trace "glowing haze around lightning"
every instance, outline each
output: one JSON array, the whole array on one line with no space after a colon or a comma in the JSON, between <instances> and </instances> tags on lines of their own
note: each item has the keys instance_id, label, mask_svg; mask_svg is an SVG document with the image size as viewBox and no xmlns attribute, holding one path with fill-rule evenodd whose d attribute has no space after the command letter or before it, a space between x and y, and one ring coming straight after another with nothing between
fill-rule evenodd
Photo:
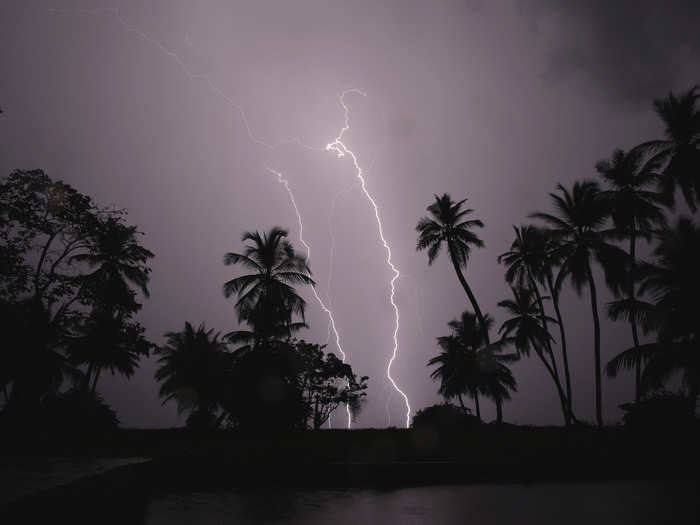
<instances>
[{"instance_id":1,"label":"glowing haze around lightning","mask_svg":"<svg viewBox=\"0 0 700 525\"><path fill-rule=\"evenodd\" d=\"M333 141L326 146L326 150L335 152L340 157L349 156L352 161L363 192L373 207L380 239L387 253L386 261L393 274L390 283L390 302L394 311L394 317L393 346L392 353L387 365L386 375L395 390L403 397L406 407L406 427L410 427L410 419L411 407L407 396L397 385L391 374L391 368L398 354L398 336L400 319L399 310L395 300L395 283L401 274L392 261L392 254L391 249L384 235L377 203L367 189L362 169L354 152L346 146L343 140L343 136L350 128L350 112L344 98L348 94L353 93L366 96L364 92L357 89L350 89L342 92L340 99L344 112L344 125L339 134Z\"/></svg>"}]
</instances>

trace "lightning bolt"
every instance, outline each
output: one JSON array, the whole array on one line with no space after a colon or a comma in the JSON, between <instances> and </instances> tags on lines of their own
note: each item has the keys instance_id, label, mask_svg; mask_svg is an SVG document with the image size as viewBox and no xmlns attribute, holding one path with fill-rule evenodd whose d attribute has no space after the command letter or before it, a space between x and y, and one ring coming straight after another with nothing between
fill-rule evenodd
<instances>
[{"instance_id":1,"label":"lightning bolt","mask_svg":"<svg viewBox=\"0 0 700 525\"><path fill-rule=\"evenodd\" d=\"M202 82L228 105L238 112L243 123L248 137L251 142L268 150L274 150L285 144L294 144L304 149L315 151L335 151L339 157L349 156L352 160L363 191L373 208L378 227L379 237L387 253L386 262L392 271L390 301L394 311L393 350L387 365L387 377L393 387L404 399L406 406L406 428L410 423L411 407L407 396L398 386L391 375L391 368L397 357L398 350L399 312L395 299L395 283L401 274L392 261L390 247L384 236L377 204L367 189L362 169L354 152L343 143L343 134L350 129L350 113L345 101L346 94L355 93L366 97L365 92L355 89L343 91L340 98L340 102L344 110L344 125L337 137L324 147L306 144L300 138L282 139L273 143L262 140L254 134L244 109L223 91L208 75L193 72L177 53L169 49L160 41L151 37L140 29L132 25L120 15L119 8L98 8L94 9L48 9L50 14L84 14L93 15L103 13L110 13L127 33L133 33L152 45L172 60L190 80ZM280 172L266 167L271 173L276 175L287 191L297 216L300 230L300 240L307 250L307 262L310 257L310 247L303 238L303 222L292 191L287 180L283 178ZM340 337L330 310L312 286L313 294L321 307L329 317L329 322L336 339L336 344L344 362L346 356L340 344ZM350 407L346 405L349 429L351 424Z\"/></svg>"},{"instance_id":2,"label":"lightning bolt","mask_svg":"<svg viewBox=\"0 0 700 525\"><path fill-rule=\"evenodd\" d=\"M407 396L397 385L391 374L391 368L398 355L398 336L400 319L399 310L395 300L395 283L401 274L392 261L392 254L391 249L384 235L378 206L375 200L367 189L362 169L355 153L344 144L343 136L350 128L350 112L345 100L346 95L353 93L366 97L366 93L357 89L350 89L342 92L340 99L344 112L344 125L336 138L326 146L326 150L335 152L339 158L349 156L352 161L357 177L360 181L362 190L373 208L378 228L379 237L387 254L386 262L393 274L390 283L390 302L394 311L393 347L391 357L388 362L386 374L388 379L396 391L403 397L406 407L406 428L410 427L410 419L411 407Z\"/></svg>"},{"instance_id":3,"label":"lightning bolt","mask_svg":"<svg viewBox=\"0 0 700 525\"><path fill-rule=\"evenodd\" d=\"M267 170L278 178L279 183L284 186L288 194L293 207L295 211L299 228L299 240L305 248L307 253L306 262L308 265L311 255L311 248L305 240L303 234L303 220L295 198L289 184L289 181L283 177L282 173L269 167L265 166ZM314 296L322 310L327 314L329 321L329 325L335 337L335 341L342 358L343 363L346 359L346 355L341 346L339 333L336 327L334 318L331 310L326 305L317 292L315 285L311 287ZM351 428L351 424L352 420L350 408L348 404L345 405L347 416L347 429Z\"/></svg>"}]
</instances>

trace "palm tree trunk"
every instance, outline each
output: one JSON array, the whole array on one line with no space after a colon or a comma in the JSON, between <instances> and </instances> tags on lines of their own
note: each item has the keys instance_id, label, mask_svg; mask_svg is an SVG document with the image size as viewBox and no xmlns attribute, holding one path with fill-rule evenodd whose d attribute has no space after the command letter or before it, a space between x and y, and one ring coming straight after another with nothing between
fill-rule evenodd
<instances>
[{"instance_id":1,"label":"palm tree trunk","mask_svg":"<svg viewBox=\"0 0 700 525\"><path fill-rule=\"evenodd\" d=\"M637 352L637 356L635 366L635 402L637 405L640 401L641 395L640 384L641 386L641 356L639 352L639 348L640 344L637 325L636 312L633 310L630 317L630 321L634 346ZM630 236L630 261L629 286L629 297L633 306L635 301L635 292L636 246L636 228L633 226Z\"/></svg>"},{"instance_id":2,"label":"palm tree trunk","mask_svg":"<svg viewBox=\"0 0 700 525\"><path fill-rule=\"evenodd\" d=\"M90 380L93 372L94 366L94 362L92 361L91 360L86 371L85 378L83 384L83 391L86 392L89 390L90 384Z\"/></svg>"},{"instance_id":3,"label":"palm tree trunk","mask_svg":"<svg viewBox=\"0 0 700 525\"><path fill-rule=\"evenodd\" d=\"M572 417L569 408L568 403L562 388L560 379L559 377L552 368L550 364L540 350L538 350L536 343L530 337L530 341L538 356L540 358L548 372L552 378L557 390L562 410L564 421L566 426L570 425Z\"/></svg>"},{"instance_id":4,"label":"palm tree trunk","mask_svg":"<svg viewBox=\"0 0 700 525\"><path fill-rule=\"evenodd\" d=\"M450 254L451 259L459 280L465 291L470 301L481 326L483 331L486 344L489 344L489 335L486 326L485 319L475 297L462 273L460 266L454 256Z\"/></svg>"},{"instance_id":5,"label":"palm tree trunk","mask_svg":"<svg viewBox=\"0 0 700 525\"><path fill-rule=\"evenodd\" d=\"M552 301L559 326L565 381L566 393L566 397L570 414L573 416L572 403L572 396L570 374L565 332L563 321L560 310L558 298L555 294L554 286L553 285L551 275L547 275L547 278L549 291L552 297Z\"/></svg>"},{"instance_id":6,"label":"palm tree trunk","mask_svg":"<svg viewBox=\"0 0 700 525\"><path fill-rule=\"evenodd\" d=\"M482 421L479 401L478 392L475 391L473 394L475 405L476 416L479 423L483 422Z\"/></svg>"},{"instance_id":7,"label":"palm tree trunk","mask_svg":"<svg viewBox=\"0 0 700 525\"><path fill-rule=\"evenodd\" d=\"M461 407L465 415L468 415L468 413L463 401L463 399L461 393L458 393L457 396Z\"/></svg>"},{"instance_id":8,"label":"palm tree trunk","mask_svg":"<svg viewBox=\"0 0 700 525\"><path fill-rule=\"evenodd\" d=\"M93 393L96 391L96 387L99 376L101 371L101 367L98 367L95 373L94 378L92 385L92 389L91 389Z\"/></svg>"},{"instance_id":9,"label":"palm tree trunk","mask_svg":"<svg viewBox=\"0 0 700 525\"><path fill-rule=\"evenodd\" d=\"M533 291L534 291L538 304L542 325L547 333L549 333L543 302L539 289L528 267L527 274ZM548 338L546 341L547 349L551 359L551 367L553 371L553 377L558 385L560 384L558 369L554 353L552 347L551 342ZM569 426L571 422L570 408L566 407L564 411L565 426ZM560 400L566 402L562 396L560 391Z\"/></svg>"},{"instance_id":10,"label":"palm tree trunk","mask_svg":"<svg viewBox=\"0 0 700 525\"><path fill-rule=\"evenodd\" d=\"M597 295L594 280L590 266L587 270L592 312L594 325L594 357L595 379L595 397L596 421L599 428L603 428L602 409L601 373L600 338L600 325L597 304Z\"/></svg>"},{"instance_id":11,"label":"palm tree trunk","mask_svg":"<svg viewBox=\"0 0 700 525\"><path fill-rule=\"evenodd\" d=\"M454 257L450 251L450 257L459 280L467 295L481 326L486 344L490 344L490 339L484 316L472 291L467 282L455 257ZM501 424L503 420L502 407L502 400L496 400L497 416L496 420L498 424ZM475 396L476 405L478 408L478 396Z\"/></svg>"}]
</instances>

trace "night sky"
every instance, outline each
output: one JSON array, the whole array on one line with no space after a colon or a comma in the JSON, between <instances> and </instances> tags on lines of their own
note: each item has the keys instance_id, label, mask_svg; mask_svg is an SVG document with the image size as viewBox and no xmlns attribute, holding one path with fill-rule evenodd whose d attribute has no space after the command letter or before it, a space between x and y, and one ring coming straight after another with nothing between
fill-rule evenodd
<instances>
[{"instance_id":1,"label":"night sky","mask_svg":"<svg viewBox=\"0 0 700 525\"><path fill-rule=\"evenodd\" d=\"M351 128L343 137L365 171L368 190L377 202L385 235L401 275L395 286L401 318L398 355L392 373L416 410L440 401L425 363L438 352L434 338L447 333L446 323L467 308L467 301L447 257L428 267L426 254L415 252L415 225L437 192L465 199L486 226L480 233L487 247L473 252L466 274L483 310L504 321L496 303L510 295L496 257L510 247L514 230L532 211L552 211L547 194L558 184L595 176L594 164L618 147L628 148L663 133L650 101L698 83L700 2L590 1L573 8L568 1L312 1L220 2L153 1L100 4L84 2L2 2L0 22L0 172L5 175L15 168L40 168L93 197L100 204L127 208L130 220L145 234L143 244L155 253L150 292L139 317L152 341L162 344L164 331L182 329L186 320L227 332L237 327L232 300L224 299L221 285L239 271L221 263L225 251L241 251L240 233L281 224L302 254L296 215L286 190L266 167L280 171L288 180L301 213L319 295L330 299L346 356L358 374L370 376L369 400L356 426L382 426L403 424L403 401L392 392L384 372L392 349L393 311L388 299L391 276L371 205L362 192L351 161L322 150L344 126L340 93L356 87L368 95L347 94ZM173 405L160 406L152 359L146 359L132 380L104 375L99 388L127 426L171 426L183 423ZM577 417L594 419L592 322L587 294L580 299L567 286L561 301L570 347ZM516 423L561 423L555 388L535 356L513 365L520 391L504 407L505 420ZM631 374L603 382L604 420L611 424L622 416L616 405L633 397ZM628 325L602 322L603 362L632 344ZM307 341L325 343L328 333L327 318L307 289ZM486 419L494 417L494 406L483 403ZM292 137L319 150L283 142ZM601 313L611 295L601 292Z\"/></svg>"}]
</instances>

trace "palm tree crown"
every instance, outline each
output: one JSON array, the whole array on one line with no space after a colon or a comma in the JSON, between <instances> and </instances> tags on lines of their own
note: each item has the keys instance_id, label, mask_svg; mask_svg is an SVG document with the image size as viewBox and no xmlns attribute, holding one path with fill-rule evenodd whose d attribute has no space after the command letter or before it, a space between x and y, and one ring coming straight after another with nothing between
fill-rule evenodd
<instances>
[{"instance_id":1,"label":"palm tree crown","mask_svg":"<svg viewBox=\"0 0 700 525\"><path fill-rule=\"evenodd\" d=\"M676 185L679 187L689 208L695 213L700 202L700 109L697 102L700 97L697 85L678 97L671 92L666 98L654 101L654 108L664 125L665 139L651 141L641 145L644 150L655 153L655 157L665 164L662 186L672 199Z\"/></svg>"},{"instance_id":2,"label":"palm tree crown","mask_svg":"<svg viewBox=\"0 0 700 525\"><path fill-rule=\"evenodd\" d=\"M254 272L234 278L225 283L223 289L225 297L229 297L235 293L238 297L235 307L239 320L244 321L251 327L253 332L232 332L229 337L239 340L251 339L253 333L266 337L281 335L290 335L292 331L302 327L306 302L293 288L293 284L314 285L309 267L304 259L296 254L291 244L287 239L287 231L275 226L267 233L245 232L242 237L242 242L251 241L245 247L244 253L227 253L224 258L224 265L239 264ZM293 323L292 318L295 314L301 317L302 323Z\"/></svg>"},{"instance_id":3,"label":"palm tree crown","mask_svg":"<svg viewBox=\"0 0 700 525\"><path fill-rule=\"evenodd\" d=\"M461 209L466 199L455 203L448 193L441 196L435 195L435 202L426 208L431 217L422 217L415 228L419 234L416 251L428 250L428 260L431 265L446 243L450 258L459 279L467 295L488 341L488 330L486 320L472 291L463 275L461 268L467 265L472 246L483 247L484 242L471 230L476 227L483 227L482 220L465 218L474 211L470 209Z\"/></svg>"},{"instance_id":4,"label":"palm tree crown","mask_svg":"<svg viewBox=\"0 0 700 525\"><path fill-rule=\"evenodd\" d=\"M227 363L227 353L225 344L219 340L219 333L214 334L212 329L207 330L202 324L195 330L188 321L183 331L166 333L166 345L157 349L159 367L155 374L156 381L162 382L159 393L165 403L174 399L177 403L178 413L191 410L211 415L219 407Z\"/></svg>"}]
</instances>

